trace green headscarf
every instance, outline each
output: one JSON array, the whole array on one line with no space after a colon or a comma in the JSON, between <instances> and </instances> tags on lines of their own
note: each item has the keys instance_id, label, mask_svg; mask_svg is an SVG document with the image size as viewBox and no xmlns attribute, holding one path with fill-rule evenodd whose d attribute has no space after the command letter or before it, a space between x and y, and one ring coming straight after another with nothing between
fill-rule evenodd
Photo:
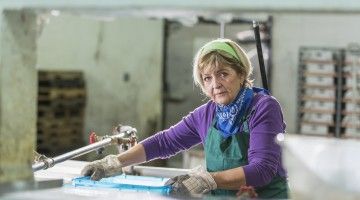
<instances>
[{"instance_id":1,"label":"green headscarf","mask_svg":"<svg viewBox=\"0 0 360 200\"><path fill-rule=\"evenodd\" d=\"M202 50L201 55L202 56L203 56L211 52L216 51L223 51L231 55L231 56L239 61L240 61L240 59L236 52L230 45L225 42L218 41L214 41L205 45Z\"/></svg>"}]
</instances>

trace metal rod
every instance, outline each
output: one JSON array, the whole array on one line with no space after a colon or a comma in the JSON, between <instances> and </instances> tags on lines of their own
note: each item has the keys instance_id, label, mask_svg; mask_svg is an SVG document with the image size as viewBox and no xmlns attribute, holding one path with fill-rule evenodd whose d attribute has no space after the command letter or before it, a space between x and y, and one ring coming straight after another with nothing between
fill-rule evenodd
<instances>
[{"instance_id":1,"label":"metal rod","mask_svg":"<svg viewBox=\"0 0 360 200\"><path fill-rule=\"evenodd\" d=\"M80 156L95 150L99 148L104 147L111 144L112 142L112 138L107 138L100 141L83 147L52 158L48 158L44 161L32 165L32 168L34 172L42 169L46 169L51 167L58 163Z\"/></svg>"},{"instance_id":2,"label":"metal rod","mask_svg":"<svg viewBox=\"0 0 360 200\"><path fill-rule=\"evenodd\" d=\"M258 57L260 70L262 80L262 84L264 89L269 90L267 80L265 67L263 55L262 50L260 34L259 27L258 23L255 21L253 21L253 26L255 38L257 50Z\"/></svg>"},{"instance_id":3,"label":"metal rod","mask_svg":"<svg viewBox=\"0 0 360 200\"><path fill-rule=\"evenodd\" d=\"M221 21L223 22L220 22L220 38L224 38L225 36L225 22Z\"/></svg>"}]
</instances>

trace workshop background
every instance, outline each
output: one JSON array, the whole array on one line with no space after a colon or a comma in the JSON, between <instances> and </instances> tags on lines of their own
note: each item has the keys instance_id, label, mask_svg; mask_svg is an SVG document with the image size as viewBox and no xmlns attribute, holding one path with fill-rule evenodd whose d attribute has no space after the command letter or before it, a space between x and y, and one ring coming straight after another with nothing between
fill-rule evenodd
<instances>
[{"instance_id":1,"label":"workshop background","mask_svg":"<svg viewBox=\"0 0 360 200\"><path fill-rule=\"evenodd\" d=\"M150 19L135 17L115 17L110 14L111 19L103 18L108 16L96 15L89 17L83 14L75 14L61 13L58 17L50 14L42 24L37 41L36 69L50 71L81 71L86 85L86 104L84 115L84 126L82 132L78 134L83 136L84 144L87 140L88 134L92 130L101 134L109 133L112 127L120 123L133 126L138 129L140 139L143 139L164 128L169 128L196 107L207 101L198 88L194 86L192 79L192 59L197 49L207 41L219 37L220 25L202 22L189 26L161 19ZM269 15L260 15L260 19L266 22L271 17L271 34L267 40L271 40L271 56L272 61L269 78L272 92L282 105L288 133L298 133L299 111L298 102L305 93L299 82L300 68L304 66L300 61L300 51L302 47L308 47L314 51L313 59L321 59L313 64L325 65L325 69L314 77L332 77L337 70L333 69L327 74L327 59L332 62L334 54L328 53L330 48L345 49L350 45L359 41L359 30L348 28L357 26L357 22L360 18L359 14L330 14L296 13L276 14ZM251 24L242 22L233 22L225 27L225 37L237 40L241 43L246 31L251 31ZM324 89L323 93L333 92L333 99L320 101L333 103L328 111L317 113L333 119L333 113L329 113L335 108L335 88L315 88L310 91L312 96L321 95L316 89ZM314 125L323 131L311 130L304 132L324 135L336 133L324 128L328 124L319 123ZM247 51L254 51L256 44L248 41L242 43ZM252 58L255 70L258 70L256 53ZM256 80L256 85L261 87L261 80L259 75ZM248 20L252 19L243 14L239 19ZM180 167L182 163L174 163L168 165ZM335 86L333 80L328 86Z\"/></svg>"},{"instance_id":2,"label":"workshop background","mask_svg":"<svg viewBox=\"0 0 360 200\"><path fill-rule=\"evenodd\" d=\"M32 168L27 168L35 150L48 156L55 156L89 144L89 134L93 131L100 135L110 134L113 127L120 123L137 128L139 141L159 131L170 127L195 108L208 100L192 82L192 60L196 50L208 41L222 36L235 40L247 50L254 66L255 85L262 87L251 20L260 21L265 62L271 92L279 101L282 106L288 133L335 138L360 138L360 29L358 25L360 20L360 3L354 0L345 2L317 0L309 1L254 1L213 1L209 2L184 0L180 2L152 1L145 3L138 1L64 1L18 0L0 2L0 124L0 183L32 177ZM191 168L203 162L202 147L197 147L169 159L155 161L149 165L181 168ZM107 148L102 156L92 152L77 159L85 160L97 159L108 153L116 153L116 148Z\"/></svg>"}]
</instances>

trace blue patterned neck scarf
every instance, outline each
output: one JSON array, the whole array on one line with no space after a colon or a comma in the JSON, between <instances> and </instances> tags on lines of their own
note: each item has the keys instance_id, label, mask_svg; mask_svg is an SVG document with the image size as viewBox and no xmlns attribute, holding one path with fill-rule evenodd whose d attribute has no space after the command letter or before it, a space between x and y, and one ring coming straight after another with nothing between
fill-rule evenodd
<instances>
[{"instance_id":1,"label":"blue patterned neck scarf","mask_svg":"<svg viewBox=\"0 0 360 200\"><path fill-rule=\"evenodd\" d=\"M237 133L239 131L240 127L241 126L240 121L245 114L252 101L254 92L252 88L250 88L246 87L246 88L241 89L239 93L233 102L227 105L222 105L216 104L216 126L217 128L224 138L226 138Z\"/></svg>"}]
</instances>

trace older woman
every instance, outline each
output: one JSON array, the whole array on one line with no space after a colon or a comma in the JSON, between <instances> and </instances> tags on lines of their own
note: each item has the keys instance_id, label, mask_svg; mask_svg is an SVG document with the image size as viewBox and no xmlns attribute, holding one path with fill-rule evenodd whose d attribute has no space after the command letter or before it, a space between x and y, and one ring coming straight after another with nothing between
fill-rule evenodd
<instances>
[{"instance_id":1,"label":"older woman","mask_svg":"<svg viewBox=\"0 0 360 200\"><path fill-rule=\"evenodd\" d=\"M167 158L200 143L204 146L206 162L206 169L199 168L191 170L189 174L176 177L167 182L173 186L173 191L179 193L209 193L221 195L235 195L237 190L243 186L252 186L260 198L287 198L287 183L285 170L282 166L280 147L274 141L276 134L285 132L285 127L281 107L276 99L263 89L252 87L250 76L252 72L252 66L244 50L233 41L226 39L217 39L206 44L199 50L194 59L193 74L195 83L200 86L205 95L211 99L191 112L175 125L148 138L129 150L119 155L110 155L101 160L95 161L86 166L83 170L83 175L91 175L92 179L97 180L103 177L114 175L122 172L121 167L144 162L158 158Z\"/></svg>"}]
</instances>

